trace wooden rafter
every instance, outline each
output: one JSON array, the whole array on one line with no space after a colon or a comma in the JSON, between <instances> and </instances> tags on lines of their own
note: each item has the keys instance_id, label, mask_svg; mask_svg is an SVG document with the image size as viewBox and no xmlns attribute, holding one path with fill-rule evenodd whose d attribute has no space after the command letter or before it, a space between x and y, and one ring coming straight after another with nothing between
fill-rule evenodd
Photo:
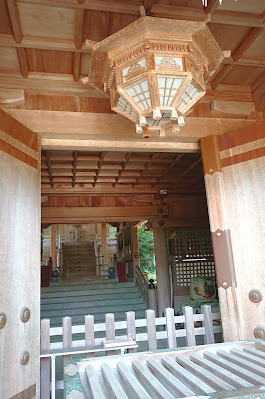
<instances>
[{"instance_id":1,"label":"wooden rafter","mask_svg":"<svg viewBox=\"0 0 265 399\"><path fill-rule=\"evenodd\" d=\"M50 182L50 186L53 187L54 187L54 185L52 173L52 167L50 157L50 153L47 151L45 151L46 162L48 169L49 178Z\"/></svg>"},{"instance_id":2,"label":"wooden rafter","mask_svg":"<svg viewBox=\"0 0 265 399\"><path fill-rule=\"evenodd\" d=\"M140 172L140 176L136 178L136 182L132 184L132 187L135 187L138 183L139 185L139 183L141 179L144 175L149 169L153 163L157 158L159 155L159 153L154 153L151 157L150 161L148 161L145 165L144 169Z\"/></svg>"},{"instance_id":3,"label":"wooden rafter","mask_svg":"<svg viewBox=\"0 0 265 399\"><path fill-rule=\"evenodd\" d=\"M76 151L74 151L73 156L73 170L72 183L72 187L75 187L76 179L76 172L77 166L78 152Z\"/></svg>"},{"instance_id":4,"label":"wooden rafter","mask_svg":"<svg viewBox=\"0 0 265 399\"><path fill-rule=\"evenodd\" d=\"M205 13L208 14L213 14L216 10L219 4L220 4L219 0L208 0L208 4L206 8L205 9Z\"/></svg>"},{"instance_id":5,"label":"wooden rafter","mask_svg":"<svg viewBox=\"0 0 265 399\"><path fill-rule=\"evenodd\" d=\"M75 54L74 52L74 61L73 76L75 81L79 81L80 77L81 58L81 54L80 52L76 52Z\"/></svg>"},{"instance_id":6,"label":"wooden rafter","mask_svg":"<svg viewBox=\"0 0 265 399\"><path fill-rule=\"evenodd\" d=\"M251 28L250 28L246 34L239 43L235 49L232 53L232 58L233 62L237 62L244 54L250 46L262 32L264 28L260 28L255 27ZM211 83L211 87L214 89L219 85L232 69L234 65L235 64L229 64L231 65L226 65L222 66L220 70L217 74L213 79Z\"/></svg>"},{"instance_id":7,"label":"wooden rafter","mask_svg":"<svg viewBox=\"0 0 265 399\"><path fill-rule=\"evenodd\" d=\"M75 33L74 40L76 48L79 49L82 47L83 37L83 27L85 10L83 9L77 8L75 12Z\"/></svg>"},{"instance_id":8,"label":"wooden rafter","mask_svg":"<svg viewBox=\"0 0 265 399\"><path fill-rule=\"evenodd\" d=\"M152 187L156 186L165 176L168 172L171 169L177 165L182 158L183 158L184 154L178 154L174 160L164 169L160 176L156 179L155 183L152 184Z\"/></svg>"},{"instance_id":9,"label":"wooden rafter","mask_svg":"<svg viewBox=\"0 0 265 399\"><path fill-rule=\"evenodd\" d=\"M8 10L11 22L13 32L15 40L17 43L21 43L23 38L21 26L17 5L17 0L6 0L6 3Z\"/></svg>"},{"instance_id":10,"label":"wooden rafter","mask_svg":"<svg viewBox=\"0 0 265 399\"><path fill-rule=\"evenodd\" d=\"M100 155L100 161L98 163L98 170L97 168L96 174L94 178L94 184L93 182L92 186L95 187L97 182L100 171L104 161L105 155L106 157L106 152L102 152Z\"/></svg>"},{"instance_id":11,"label":"wooden rafter","mask_svg":"<svg viewBox=\"0 0 265 399\"><path fill-rule=\"evenodd\" d=\"M251 88L252 90L253 98L256 108L257 109L261 111L265 111L265 98L264 100L265 92L265 70L253 84Z\"/></svg>"},{"instance_id":12,"label":"wooden rafter","mask_svg":"<svg viewBox=\"0 0 265 399\"><path fill-rule=\"evenodd\" d=\"M116 186L119 181L120 178L124 172L125 169L129 162L131 157L132 157L133 153L131 152L130 152L126 154L125 160L122 165L122 167L118 172L118 177L115 178L115 182L112 184L114 188Z\"/></svg>"},{"instance_id":13,"label":"wooden rafter","mask_svg":"<svg viewBox=\"0 0 265 399\"><path fill-rule=\"evenodd\" d=\"M16 43L21 44L23 37L22 31L17 5L17 1L15 0L6 0L6 2L11 22L14 38ZM25 48L21 47L17 47L17 53L21 71L23 78L27 78L29 73L26 55Z\"/></svg>"},{"instance_id":14,"label":"wooden rafter","mask_svg":"<svg viewBox=\"0 0 265 399\"><path fill-rule=\"evenodd\" d=\"M170 185L170 188L175 186L178 185L179 182L197 166L200 164L201 164L201 155L197 160L190 165L175 181L174 184Z\"/></svg>"}]
</instances>

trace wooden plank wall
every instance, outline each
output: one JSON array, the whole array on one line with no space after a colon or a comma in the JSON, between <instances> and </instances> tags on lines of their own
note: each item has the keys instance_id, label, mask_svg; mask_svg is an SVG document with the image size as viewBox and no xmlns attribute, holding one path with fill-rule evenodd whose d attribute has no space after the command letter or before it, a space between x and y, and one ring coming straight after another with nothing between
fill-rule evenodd
<instances>
[{"instance_id":1,"label":"wooden plank wall","mask_svg":"<svg viewBox=\"0 0 265 399\"><path fill-rule=\"evenodd\" d=\"M259 290L263 298L265 291L264 253L265 233L265 219L264 215L265 203L265 124L263 120L251 128L247 127L234 132L216 137L211 136L201 141L208 204L213 242L224 334L226 340L245 339L252 339L256 335L254 330L258 328L259 338L265 338L265 303L264 298L258 303L252 302L248 296L252 289Z\"/></svg>"}]
</instances>

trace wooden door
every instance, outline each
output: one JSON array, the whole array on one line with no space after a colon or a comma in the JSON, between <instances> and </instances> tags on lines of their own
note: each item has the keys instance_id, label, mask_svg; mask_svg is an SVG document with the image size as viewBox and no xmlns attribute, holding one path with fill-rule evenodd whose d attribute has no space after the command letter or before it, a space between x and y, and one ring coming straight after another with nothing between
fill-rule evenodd
<instances>
[{"instance_id":1,"label":"wooden door","mask_svg":"<svg viewBox=\"0 0 265 399\"><path fill-rule=\"evenodd\" d=\"M0 399L27 399L38 398L39 375L40 299L40 165L39 159L40 149L38 136L17 121L2 110L0 110L0 230L0 307L1 318L0 339Z\"/></svg>"}]
</instances>

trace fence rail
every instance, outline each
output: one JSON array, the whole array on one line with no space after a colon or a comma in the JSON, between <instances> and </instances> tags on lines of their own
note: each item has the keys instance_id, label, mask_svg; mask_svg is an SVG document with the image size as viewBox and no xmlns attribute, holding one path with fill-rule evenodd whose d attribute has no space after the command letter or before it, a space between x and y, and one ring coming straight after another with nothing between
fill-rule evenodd
<instances>
[{"instance_id":1,"label":"fence rail","mask_svg":"<svg viewBox=\"0 0 265 399\"><path fill-rule=\"evenodd\" d=\"M114 314L109 313L105 315L105 323L94 323L94 315L89 315L85 316L85 324L73 326L71 317L64 317L62 320L62 326L50 328L50 319L43 319L41 322L41 399L46 399L51 386L55 388L55 381L50 382L50 370L51 372L50 357L55 363L55 356L63 356L67 359L71 358L71 355L77 353L85 353L87 357L93 356L95 352L102 351L112 355L114 350L122 350L127 348L128 352L136 352L137 343L147 341L149 351L157 350L157 341L163 339L167 339L167 347L171 349L178 347L176 338L181 337L186 337L186 346L196 346L196 336L203 335L205 344L211 344L215 343L214 334L222 332L221 325L213 326L213 320L220 320L220 313L212 313L210 305L203 305L201 308L202 314L193 314L193 309L185 306L184 315L178 316L174 316L174 310L170 308L165 309L165 317L155 317L155 311L150 309L145 311L145 319L135 319L135 312L126 312L126 320L115 322ZM85 334L85 340L73 340L74 334ZM62 341L51 343L51 337L62 336ZM126 330L126 335L117 335L118 330ZM94 336L99 332L103 332L104 337L98 338ZM195 327L194 322L202 322L202 327ZM144 328L146 332L137 332L137 328ZM111 342L110 348L105 346L106 342ZM52 363L52 376L54 376L54 363Z\"/></svg>"}]
</instances>

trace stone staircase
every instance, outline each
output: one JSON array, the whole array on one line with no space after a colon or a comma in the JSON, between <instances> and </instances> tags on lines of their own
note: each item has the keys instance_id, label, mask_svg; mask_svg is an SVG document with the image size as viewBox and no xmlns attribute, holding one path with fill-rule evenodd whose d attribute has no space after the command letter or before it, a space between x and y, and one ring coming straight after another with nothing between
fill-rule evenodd
<instances>
[{"instance_id":1,"label":"stone staircase","mask_svg":"<svg viewBox=\"0 0 265 399\"><path fill-rule=\"evenodd\" d=\"M67 241L62 244L62 255L65 262L67 259L68 269L67 276L72 279L84 278L88 278L96 276L96 268L97 260L95 254L94 247L93 243L89 243L88 241Z\"/></svg>"},{"instance_id":2,"label":"stone staircase","mask_svg":"<svg viewBox=\"0 0 265 399\"><path fill-rule=\"evenodd\" d=\"M67 316L72 317L72 325L84 324L85 319L85 315L90 314L94 315L95 323L105 322L105 313L114 313L115 317L115 321L125 320L125 312L130 311L135 311L136 318L144 318L144 312L147 306L135 282L125 282L121 283L115 280L103 279L105 280L95 280L91 281L87 280L71 282L53 283L49 287L41 289L41 318L49 318L51 322L51 326L62 326L62 317Z\"/></svg>"}]
</instances>

